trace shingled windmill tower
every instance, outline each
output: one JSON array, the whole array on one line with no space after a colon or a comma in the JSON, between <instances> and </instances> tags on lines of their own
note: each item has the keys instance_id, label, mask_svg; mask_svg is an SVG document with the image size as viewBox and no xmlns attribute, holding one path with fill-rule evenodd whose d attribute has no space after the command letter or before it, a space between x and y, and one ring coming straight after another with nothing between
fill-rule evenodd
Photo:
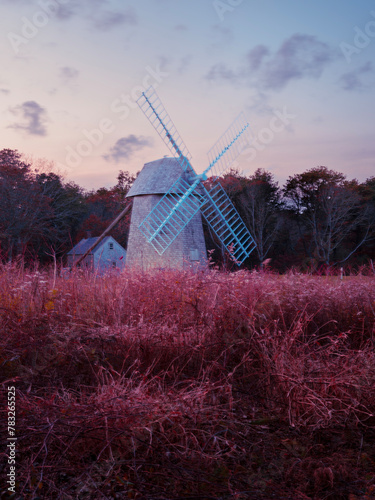
<instances>
[{"instance_id":1,"label":"shingled windmill tower","mask_svg":"<svg viewBox=\"0 0 375 500\"><path fill-rule=\"evenodd\" d=\"M127 196L133 198L132 214L127 249L127 267L139 267L143 269L156 268L176 268L180 269L193 266L197 267L206 266L206 250L201 215L198 211L190 221L175 238L172 244L165 246L165 240L161 240L162 235L151 244L143 231L142 223L153 210L167 192L171 197L180 195L174 185L181 176L187 184L188 182L187 176L178 160L174 158L163 158L152 162L146 163L134 183ZM166 228L163 233L164 238L167 239Z\"/></svg>"},{"instance_id":2,"label":"shingled windmill tower","mask_svg":"<svg viewBox=\"0 0 375 500\"><path fill-rule=\"evenodd\" d=\"M191 156L152 86L143 93L137 102L140 107L174 156L146 163L126 197L133 198L133 204L127 251L126 267L147 270L153 268L170 268L179 269L205 266L207 258L202 223L203 216L224 247L232 254L234 260L239 264L249 255L256 246L252 237L232 203L219 183L218 178L232 163L240 153L241 149L239 142L249 125L243 115L239 116L208 153L209 165L200 176L196 174L190 162ZM212 175L205 185L209 171Z\"/></svg>"}]
</instances>

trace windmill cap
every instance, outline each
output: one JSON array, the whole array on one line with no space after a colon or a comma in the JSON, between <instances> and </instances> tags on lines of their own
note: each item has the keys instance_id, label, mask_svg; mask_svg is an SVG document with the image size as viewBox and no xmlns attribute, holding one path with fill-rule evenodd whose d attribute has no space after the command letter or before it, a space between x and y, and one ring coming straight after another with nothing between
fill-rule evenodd
<instances>
[{"instance_id":1,"label":"windmill cap","mask_svg":"<svg viewBox=\"0 0 375 500\"><path fill-rule=\"evenodd\" d=\"M188 176L181 166L177 159L169 157L146 163L133 184L126 197L131 197L143 195L159 194L161 195L170 192L177 192L171 189L177 180L182 176L189 183Z\"/></svg>"}]
</instances>

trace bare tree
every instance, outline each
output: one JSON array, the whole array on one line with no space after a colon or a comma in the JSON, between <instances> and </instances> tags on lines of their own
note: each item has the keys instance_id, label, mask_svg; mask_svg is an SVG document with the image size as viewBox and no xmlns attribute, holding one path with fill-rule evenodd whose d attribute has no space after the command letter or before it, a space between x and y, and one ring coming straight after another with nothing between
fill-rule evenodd
<instances>
[{"instance_id":1,"label":"bare tree","mask_svg":"<svg viewBox=\"0 0 375 500\"><path fill-rule=\"evenodd\" d=\"M317 255L319 260L329 264L333 255L340 249L343 249L348 238L359 225L366 224L366 230L362 240L353 248L346 252L340 262L346 261L366 240L369 232L370 226L367 222L368 212L362 205L360 197L357 193L347 187L327 185L323 187L320 191L318 202L316 209L312 211L309 220L313 234L313 238L316 248Z\"/></svg>"},{"instance_id":2,"label":"bare tree","mask_svg":"<svg viewBox=\"0 0 375 500\"><path fill-rule=\"evenodd\" d=\"M313 249L312 255L319 261L328 265L334 260L344 262L362 245L367 241L371 226L369 211L359 195L357 181L348 182L343 174L330 170L325 167L318 167L289 178L284 189L284 194L294 212L299 224L299 228L307 229ZM349 241L350 237L358 227L363 227L364 231L360 241L351 246Z\"/></svg>"},{"instance_id":3,"label":"bare tree","mask_svg":"<svg viewBox=\"0 0 375 500\"><path fill-rule=\"evenodd\" d=\"M272 174L259 168L252 176L247 179L241 192L238 198L241 213L257 245L255 250L261 264L265 261L278 236L281 224L280 214L281 202L280 190Z\"/></svg>"}]
</instances>

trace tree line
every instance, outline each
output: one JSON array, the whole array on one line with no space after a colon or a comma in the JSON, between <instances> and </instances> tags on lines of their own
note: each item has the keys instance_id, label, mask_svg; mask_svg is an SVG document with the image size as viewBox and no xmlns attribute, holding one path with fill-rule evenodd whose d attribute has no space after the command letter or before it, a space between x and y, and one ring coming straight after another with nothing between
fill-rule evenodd
<instances>
[{"instance_id":1,"label":"tree line","mask_svg":"<svg viewBox=\"0 0 375 500\"><path fill-rule=\"evenodd\" d=\"M103 188L90 191L85 190L73 182L65 182L62 175L53 172L50 165L43 161L36 162L26 161L20 153L14 150L5 149L0 152L0 257L3 262L21 258L28 262L37 260L45 264L53 258L61 259L78 241L89 236L98 236L112 221L125 205L125 196L135 179L134 175L120 171L116 185L110 189ZM126 247L127 234L130 220L125 218L111 233L119 243Z\"/></svg>"},{"instance_id":2,"label":"tree line","mask_svg":"<svg viewBox=\"0 0 375 500\"><path fill-rule=\"evenodd\" d=\"M357 180L348 180L342 173L320 166L289 177L281 189L271 173L258 168L250 177L243 177L237 172L229 172L222 180L223 185L253 236L257 246L251 259L254 264L261 265L270 258L273 267L283 271L291 267L318 269L334 265L360 265L372 262L375 255L375 176L360 184Z\"/></svg>"},{"instance_id":3,"label":"tree line","mask_svg":"<svg viewBox=\"0 0 375 500\"><path fill-rule=\"evenodd\" d=\"M348 180L342 173L320 166L289 177L282 189L276 182L272 173L259 169L250 176L244 176L232 169L219 180L253 236L257 246L245 264L249 267L260 266L269 261L275 270L284 271L291 267L316 269L323 266L361 265L371 262L375 257L375 177L371 177L361 184L356 180ZM100 235L126 205L126 195L137 176L125 171L119 170L116 184L112 187L88 191L72 182L67 182L43 161L27 161L18 151L6 149L0 151L0 257L3 262L21 258L27 262L38 261L46 263L53 259L63 259L67 251L82 238ZM228 258L205 224L206 243L214 261L224 263ZM112 230L111 235L126 248L131 216L127 216Z\"/></svg>"}]
</instances>

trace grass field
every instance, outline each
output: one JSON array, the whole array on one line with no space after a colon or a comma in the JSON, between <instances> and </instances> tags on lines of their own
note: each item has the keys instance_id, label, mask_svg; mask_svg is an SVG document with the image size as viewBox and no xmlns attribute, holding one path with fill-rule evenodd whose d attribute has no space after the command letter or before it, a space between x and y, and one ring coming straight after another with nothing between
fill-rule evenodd
<instances>
[{"instance_id":1,"label":"grass field","mask_svg":"<svg viewBox=\"0 0 375 500\"><path fill-rule=\"evenodd\" d=\"M366 276L347 277L343 280L292 273L285 275L241 271L230 274L215 271L194 275L184 272L133 273L103 278L77 273L61 279L51 271L30 271L17 265L0 267L0 370L2 386L1 434L7 436L7 386L16 387L16 495L12 498L85 499L333 499L366 500L375 498L375 278ZM2 498L9 498L6 485L7 464L2 470ZM6 446L1 451L6 465Z\"/></svg>"}]
</instances>

